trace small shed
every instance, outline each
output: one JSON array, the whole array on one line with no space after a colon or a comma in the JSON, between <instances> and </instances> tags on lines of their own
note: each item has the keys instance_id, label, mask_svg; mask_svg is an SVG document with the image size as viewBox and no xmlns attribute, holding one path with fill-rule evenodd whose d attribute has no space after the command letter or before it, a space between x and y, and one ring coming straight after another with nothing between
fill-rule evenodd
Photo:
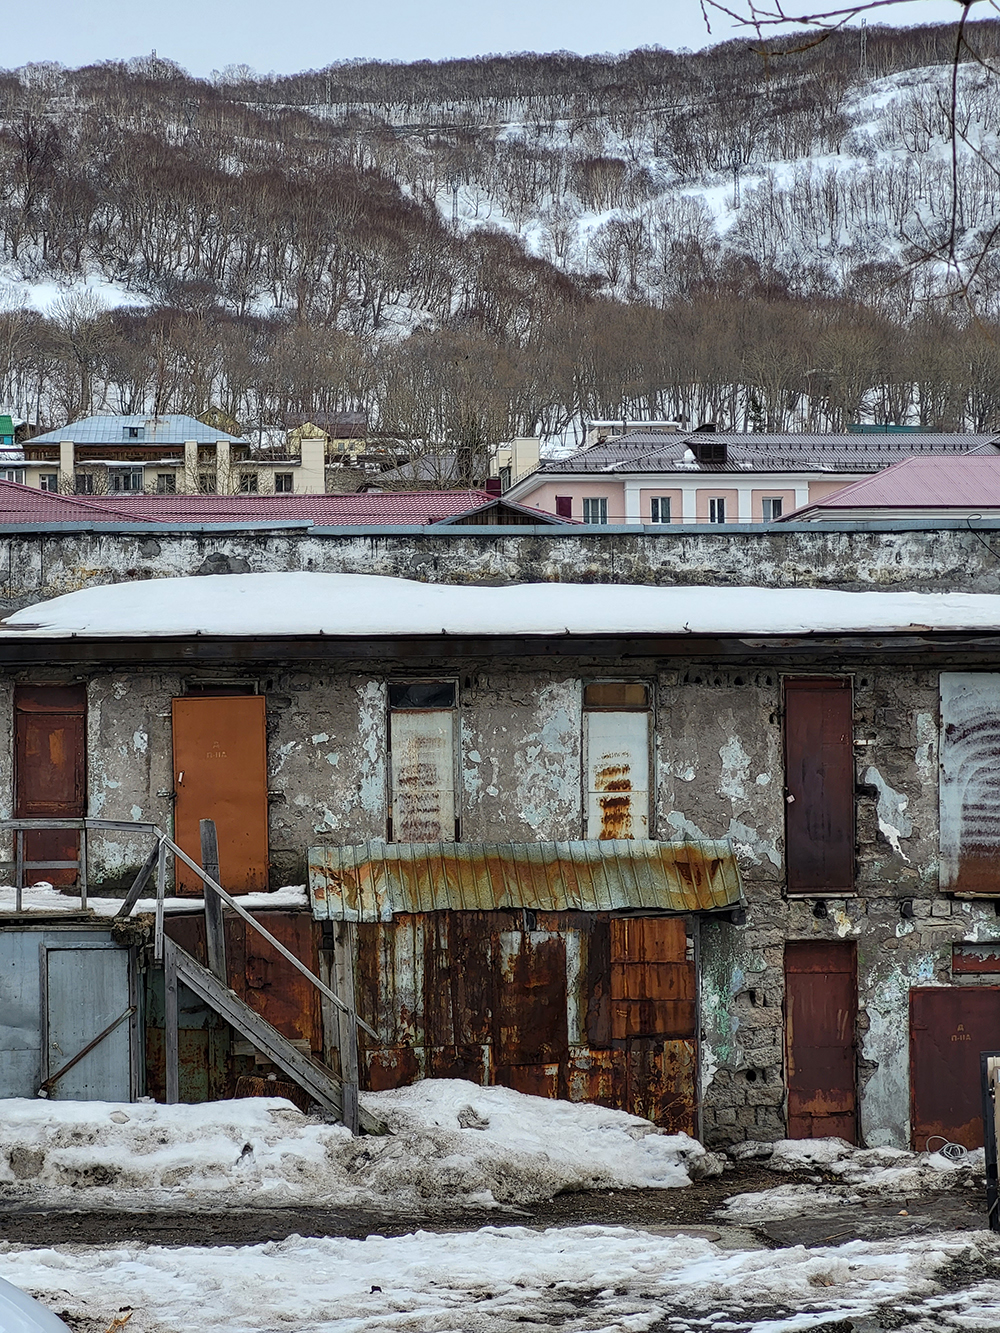
<instances>
[{"instance_id":1,"label":"small shed","mask_svg":"<svg viewBox=\"0 0 1000 1333\"><path fill-rule=\"evenodd\" d=\"M309 859L311 901L328 946L351 957L357 1012L380 1034L380 1043L360 1035L359 1074L361 1086L375 1091L398 1087L422 1077L456 1077L574 1101L591 1101L644 1115L666 1129L697 1134L698 1010L698 918L705 913L730 912L740 904L742 882L729 841L669 843L650 840L608 840L529 844L381 844L312 848Z\"/></svg>"}]
</instances>

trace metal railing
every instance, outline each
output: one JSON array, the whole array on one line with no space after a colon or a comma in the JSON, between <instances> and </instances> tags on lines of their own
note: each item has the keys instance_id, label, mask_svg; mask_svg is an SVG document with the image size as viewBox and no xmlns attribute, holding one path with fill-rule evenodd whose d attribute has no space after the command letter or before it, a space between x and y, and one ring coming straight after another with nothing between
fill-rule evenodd
<instances>
[{"instance_id":1,"label":"metal railing","mask_svg":"<svg viewBox=\"0 0 1000 1333\"><path fill-rule=\"evenodd\" d=\"M115 916L120 918L129 916L155 871L156 879L154 953L155 961L162 962L164 954L164 922L168 855L181 862L196 874L210 892L205 894L206 940L211 971L225 971L225 955L222 940L222 907L227 907L242 919L297 970L331 1003L378 1042L379 1035L302 961L273 935L212 876L154 823L91 819L41 819L0 820L0 829L15 834L15 912L23 911L24 870L74 868L78 870L81 908L87 909L87 833L94 831L113 831L153 835L154 843ZM76 860L26 861L24 857L24 836L28 831L76 831L80 832L80 854ZM228 985L225 974L218 977Z\"/></svg>"}]
</instances>

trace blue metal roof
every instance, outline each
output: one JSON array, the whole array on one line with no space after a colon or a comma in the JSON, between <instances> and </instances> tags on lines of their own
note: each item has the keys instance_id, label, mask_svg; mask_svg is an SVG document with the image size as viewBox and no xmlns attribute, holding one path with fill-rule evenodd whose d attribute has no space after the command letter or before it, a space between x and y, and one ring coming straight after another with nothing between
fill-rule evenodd
<instances>
[{"instance_id":1,"label":"blue metal roof","mask_svg":"<svg viewBox=\"0 0 1000 1333\"><path fill-rule=\"evenodd\" d=\"M71 441L76 444L94 444L111 445L132 444L175 445L191 441L202 443L213 443L217 441L246 442L221 430L207 426L191 416L176 414L163 415L156 417L143 414L128 415L107 415L88 417L35 437L27 443L56 443ZM142 430L142 436L130 439L126 436L127 429Z\"/></svg>"}]
</instances>

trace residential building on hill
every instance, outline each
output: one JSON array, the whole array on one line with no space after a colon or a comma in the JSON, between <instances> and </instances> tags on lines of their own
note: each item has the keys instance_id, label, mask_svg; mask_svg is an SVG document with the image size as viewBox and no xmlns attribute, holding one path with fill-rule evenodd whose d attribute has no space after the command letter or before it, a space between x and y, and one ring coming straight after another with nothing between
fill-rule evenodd
<instances>
[{"instance_id":1,"label":"residential building on hill","mask_svg":"<svg viewBox=\"0 0 1000 1333\"><path fill-rule=\"evenodd\" d=\"M1000 457L976 453L957 458L939 455L904 459L875 475L853 483L782 517L781 521L839 522L844 520L953 519L1000 516Z\"/></svg>"},{"instance_id":2,"label":"residential building on hill","mask_svg":"<svg viewBox=\"0 0 1000 1333\"><path fill-rule=\"evenodd\" d=\"M909 457L941 456L945 467L960 454L1000 459L1000 435L912 434L779 435L718 433L705 431L684 433L648 426L602 440L567 457L543 462L536 471L514 483L505 494L522 505L596 525L762 523L781 518Z\"/></svg>"}]
</instances>

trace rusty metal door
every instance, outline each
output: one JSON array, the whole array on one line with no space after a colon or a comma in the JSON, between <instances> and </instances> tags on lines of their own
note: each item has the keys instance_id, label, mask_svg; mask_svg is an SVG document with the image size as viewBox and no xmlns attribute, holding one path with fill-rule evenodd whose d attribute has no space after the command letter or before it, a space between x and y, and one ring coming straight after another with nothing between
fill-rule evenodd
<instances>
[{"instance_id":1,"label":"rusty metal door","mask_svg":"<svg viewBox=\"0 0 1000 1333\"><path fill-rule=\"evenodd\" d=\"M839 1137L857 1143L856 1015L857 1011L856 946L853 942L819 941L787 944L785 951L785 1051L788 1092L788 1136L792 1138Z\"/></svg>"},{"instance_id":2,"label":"rusty metal door","mask_svg":"<svg viewBox=\"0 0 1000 1333\"><path fill-rule=\"evenodd\" d=\"M223 887L234 894L265 890L268 882L268 822L265 714L265 700L259 696L189 697L173 699L173 746L175 789L174 836L178 844L193 860L200 860L200 819L214 819L218 833L220 870ZM190 870L178 864L178 893L201 894L200 882Z\"/></svg>"},{"instance_id":3,"label":"rusty metal door","mask_svg":"<svg viewBox=\"0 0 1000 1333\"><path fill-rule=\"evenodd\" d=\"M697 1016L695 963L688 955L687 930L683 919L674 917L614 918L610 921L610 998L612 1043L624 1053L624 1109L652 1120L672 1132L697 1133Z\"/></svg>"},{"instance_id":4,"label":"rusty metal door","mask_svg":"<svg viewBox=\"0 0 1000 1333\"><path fill-rule=\"evenodd\" d=\"M587 711L586 716L586 774L587 786L586 839L628 839L649 837L650 714L644 711L617 712L607 711Z\"/></svg>"},{"instance_id":5,"label":"rusty metal door","mask_svg":"<svg viewBox=\"0 0 1000 1333\"><path fill-rule=\"evenodd\" d=\"M786 885L790 893L851 894L854 888L854 808L853 707L851 682L843 678L805 678L785 680Z\"/></svg>"},{"instance_id":6,"label":"rusty metal door","mask_svg":"<svg viewBox=\"0 0 1000 1333\"><path fill-rule=\"evenodd\" d=\"M971 1149L984 1146L980 1077L980 1052L997 1049L1000 1028L1000 987L958 987L914 988L910 991L911 1141L915 1150L924 1151L929 1137L937 1135Z\"/></svg>"},{"instance_id":7,"label":"rusty metal door","mask_svg":"<svg viewBox=\"0 0 1000 1333\"><path fill-rule=\"evenodd\" d=\"M568 1027L566 993L566 939L561 933L541 930L510 930L497 932L494 938L495 983L493 1047L494 1081L535 1096L566 1097L566 1062L568 1058Z\"/></svg>"},{"instance_id":8,"label":"rusty metal door","mask_svg":"<svg viewBox=\"0 0 1000 1333\"><path fill-rule=\"evenodd\" d=\"M86 685L36 685L22 684L15 687L15 818L83 818L86 813ZM76 831L57 830L30 832L25 835L25 860L30 861L78 860L80 838ZM55 885L71 885L77 881L77 871L71 868L30 871L27 882L45 879Z\"/></svg>"}]
</instances>

